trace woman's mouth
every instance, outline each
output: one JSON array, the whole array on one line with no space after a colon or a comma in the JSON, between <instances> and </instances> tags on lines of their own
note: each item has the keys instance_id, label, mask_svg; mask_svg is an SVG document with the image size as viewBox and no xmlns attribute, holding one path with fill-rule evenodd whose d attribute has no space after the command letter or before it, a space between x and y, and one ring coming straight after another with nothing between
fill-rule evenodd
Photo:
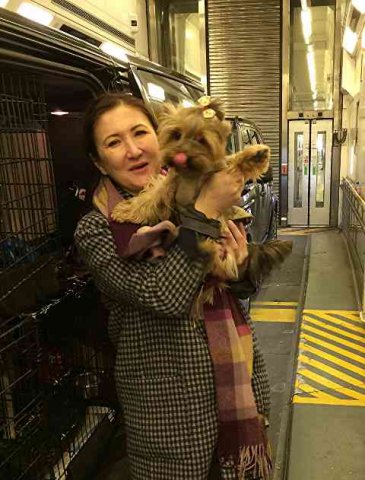
<instances>
[{"instance_id":1,"label":"woman's mouth","mask_svg":"<svg viewBox=\"0 0 365 480\"><path fill-rule=\"evenodd\" d=\"M146 162L143 162L130 168L130 171L132 171L136 173L144 172L148 167L150 165Z\"/></svg>"}]
</instances>

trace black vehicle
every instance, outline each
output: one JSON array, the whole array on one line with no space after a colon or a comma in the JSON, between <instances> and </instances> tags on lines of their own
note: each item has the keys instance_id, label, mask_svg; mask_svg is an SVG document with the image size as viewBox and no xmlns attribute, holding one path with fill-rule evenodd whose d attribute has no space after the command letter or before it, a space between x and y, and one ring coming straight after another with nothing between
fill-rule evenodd
<instances>
[{"instance_id":1,"label":"black vehicle","mask_svg":"<svg viewBox=\"0 0 365 480\"><path fill-rule=\"evenodd\" d=\"M247 229L249 242L262 243L277 237L277 224L278 200L273 190L272 180L273 181L271 166L267 173L260 179L256 183L252 182L247 182L243 191L240 206L253 215L253 219ZM232 126L232 132L228 144L228 150L231 152L242 150L245 146L265 143L260 129L252 122L246 119L236 117L230 119Z\"/></svg>"},{"instance_id":2,"label":"black vehicle","mask_svg":"<svg viewBox=\"0 0 365 480\"><path fill-rule=\"evenodd\" d=\"M98 295L88 277L80 274L74 264L65 266L65 249L70 242L81 208L83 192L88 183L89 159L84 152L82 141L82 115L89 101L99 93L111 90L133 93L155 108L163 101L189 105L204 93L199 83L150 62L131 56L124 60L112 58L93 45L60 31L40 26L0 7L0 325L2 371L0 381L0 478L19 479L60 478L91 478L91 470L110 435L118 410L113 384L113 352L107 342ZM247 186L243 200L245 208L250 209L256 217L250 229L253 241L261 241L273 234L274 209L269 191L270 182ZM247 122L233 119L232 145L243 146L247 134L250 142L262 141L257 129Z\"/></svg>"}]
</instances>

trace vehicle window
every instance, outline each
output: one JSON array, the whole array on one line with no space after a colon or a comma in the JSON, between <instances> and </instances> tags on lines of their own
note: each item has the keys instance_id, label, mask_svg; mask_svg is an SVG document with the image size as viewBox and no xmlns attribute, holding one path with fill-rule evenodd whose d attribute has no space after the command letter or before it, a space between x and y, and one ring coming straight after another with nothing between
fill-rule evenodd
<instances>
[{"instance_id":1,"label":"vehicle window","mask_svg":"<svg viewBox=\"0 0 365 480\"><path fill-rule=\"evenodd\" d=\"M240 125L239 131L240 145L240 149L243 149L245 146L250 144L250 141L248 133L246 129L241 126Z\"/></svg>"},{"instance_id":2,"label":"vehicle window","mask_svg":"<svg viewBox=\"0 0 365 480\"><path fill-rule=\"evenodd\" d=\"M260 143L260 142L259 138L257 134L254 130L250 129L249 128L247 132L248 134L249 140L251 144L256 144Z\"/></svg>"},{"instance_id":3,"label":"vehicle window","mask_svg":"<svg viewBox=\"0 0 365 480\"><path fill-rule=\"evenodd\" d=\"M236 152L236 148L235 144L234 133L232 132L229 136L227 142L226 150L228 154L232 154Z\"/></svg>"},{"instance_id":4,"label":"vehicle window","mask_svg":"<svg viewBox=\"0 0 365 480\"><path fill-rule=\"evenodd\" d=\"M202 95L200 92L195 95L192 94L193 87L188 87L181 82L168 78L162 76L154 73L138 70L138 75L141 81L153 109L156 114L162 102L169 102L178 105L188 106L194 104L197 97Z\"/></svg>"}]
</instances>

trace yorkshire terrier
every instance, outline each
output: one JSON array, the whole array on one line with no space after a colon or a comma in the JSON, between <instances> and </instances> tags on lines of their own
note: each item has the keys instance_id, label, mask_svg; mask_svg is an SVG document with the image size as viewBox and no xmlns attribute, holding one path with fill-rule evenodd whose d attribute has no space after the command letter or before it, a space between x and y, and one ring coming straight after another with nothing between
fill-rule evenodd
<instances>
[{"instance_id":1,"label":"yorkshire terrier","mask_svg":"<svg viewBox=\"0 0 365 480\"><path fill-rule=\"evenodd\" d=\"M239 171L242 176L242 187L247 180L255 181L268 170L270 158L270 148L265 145L252 145L237 153L227 156L226 151L227 140L231 130L229 122L225 121L221 101L203 96L196 106L185 108L165 105L159 117L158 137L161 151L162 167L168 167L168 174L164 176L160 175L152 179L151 183L137 196L119 203L112 213L113 220L123 223L127 222L151 226L168 219L178 226L180 214L188 207L193 208L202 186L215 173L222 170ZM282 262L291 251L292 243L276 240L262 245L248 244L250 261L245 262L250 278L259 279L276 265ZM227 252L223 255L218 241L203 235L199 241L199 248L209 257L208 272L224 281L238 279L239 272L233 256ZM222 236L228 229L227 220L239 221L250 216L242 208L235 206L222 213L220 219Z\"/></svg>"}]
</instances>

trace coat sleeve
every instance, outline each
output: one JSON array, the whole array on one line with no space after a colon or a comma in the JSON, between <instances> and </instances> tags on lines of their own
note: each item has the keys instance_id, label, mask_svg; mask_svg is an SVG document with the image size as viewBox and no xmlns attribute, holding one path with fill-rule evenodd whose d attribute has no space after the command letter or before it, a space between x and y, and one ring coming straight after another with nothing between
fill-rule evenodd
<instances>
[{"instance_id":1,"label":"coat sleeve","mask_svg":"<svg viewBox=\"0 0 365 480\"><path fill-rule=\"evenodd\" d=\"M75 233L75 242L82 259L93 276L97 286L107 296L117 302L152 310L157 314L165 316L179 316L184 313L188 312L196 293L204 278L204 267L202 259L190 259L178 245L173 246L164 258L157 263L122 259L117 255L116 246L107 219L102 215L96 212L92 212L81 219Z\"/></svg>"}]
</instances>

